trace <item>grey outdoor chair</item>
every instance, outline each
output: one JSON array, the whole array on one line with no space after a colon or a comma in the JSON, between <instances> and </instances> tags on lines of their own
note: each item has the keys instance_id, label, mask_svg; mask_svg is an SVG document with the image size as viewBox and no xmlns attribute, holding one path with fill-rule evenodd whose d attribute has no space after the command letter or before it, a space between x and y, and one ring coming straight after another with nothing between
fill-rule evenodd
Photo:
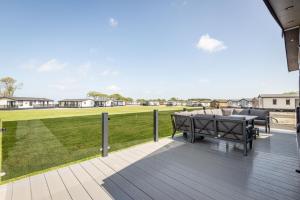
<instances>
[{"instance_id":1,"label":"grey outdoor chair","mask_svg":"<svg viewBox=\"0 0 300 200\"><path fill-rule=\"evenodd\" d=\"M247 148L248 142L251 150L252 148L252 142L253 138L251 130L253 126L247 126L246 123L245 118L241 117L242 118L231 117L225 116L221 116L216 119L216 131L218 135L219 139L235 142L242 143L244 146L244 155L246 156L248 152L248 146Z\"/></svg>"},{"instance_id":2,"label":"grey outdoor chair","mask_svg":"<svg viewBox=\"0 0 300 200\"><path fill-rule=\"evenodd\" d=\"M192 133L192 121L190 116L177 114L172 114L171 117L173 128L172 138L173 138L176 132L179 131L183 132L184 133Z\"/></svg>"}]
</instances>

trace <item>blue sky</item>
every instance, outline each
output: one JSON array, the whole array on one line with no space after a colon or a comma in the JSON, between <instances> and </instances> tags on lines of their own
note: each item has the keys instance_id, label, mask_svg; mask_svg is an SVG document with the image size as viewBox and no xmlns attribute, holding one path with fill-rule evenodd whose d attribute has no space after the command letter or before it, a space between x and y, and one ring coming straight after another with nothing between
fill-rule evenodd
<instances>
[{"instance_id":1,"label":"blue sky","mask_svg":"<svg viewBox=\"0 0 300 200\"><path fill-rule=\"evenodd\" d=\"M278 93L297 90L297 72L288 73L286 64L285 51L280 29L271 16L261 0L246 1L234 0L225 1L213 0L208 1L190 0L166 0L140 1L136 0L112 1L98 0L74 1L20 1L1 1L0 12L0 25L1 29L0 46L0 77L11 76L23 83L23 87L16 92L16 96L28 96L47 97L55 99L84 97L88 91L95 90L106 93L117 93L136 98L168 98L172 97L187 98L198 97L225 98L254 97L261 93Z\"/></svg>"}]
</instances>

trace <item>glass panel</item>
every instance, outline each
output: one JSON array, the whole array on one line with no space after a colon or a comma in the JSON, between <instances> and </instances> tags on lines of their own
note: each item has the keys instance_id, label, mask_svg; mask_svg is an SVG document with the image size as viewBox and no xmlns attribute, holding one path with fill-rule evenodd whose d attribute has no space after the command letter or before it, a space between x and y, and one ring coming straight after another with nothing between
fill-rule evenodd
<instances>
[{"instance_id":1,"label":"glass panel","mask_svg":"<svg viewBox=\"0 0 300 200\"><path fill-rule=\"evenodd\" d=\"M101 115L95 116L88 116L32 120L20 121L11 121L3 122L3 127L7 129L4 135L3 133L2 148L2 169L6 174L1 180L5 180L13 178L37 171L53 167L85 158L97 155L100 155L101 135Z\"/></svg>"},{"instance_id":2,"label":"glass panel","mask_svg":"<svg viewBox=\"0 0 300 200\"><path fill-rule=\"evenodd\" d=\"M109 128L109 145L111 148L110 150L112 151L116 150L148 141L153 140L153 112L145 112L143 113L135 113L115 115L110 115Z\"/></svg>"}]
</instances>

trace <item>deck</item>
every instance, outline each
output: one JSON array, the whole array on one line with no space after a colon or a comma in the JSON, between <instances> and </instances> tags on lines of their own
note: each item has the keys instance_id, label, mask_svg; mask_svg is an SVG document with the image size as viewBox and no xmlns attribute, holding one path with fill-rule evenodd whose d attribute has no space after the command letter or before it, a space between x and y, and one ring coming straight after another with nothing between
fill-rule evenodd
<instances>
[{"instance_id":1,"label":"deck","mask_svg":"<svg viewBox=\"0 0 300 200\"><path fill-rule=\"evenodd\" d=\"M242 146L206 139L193 144L187 143L180 135L173 140L169 138L162 139L156 143L150 142L113 153L105 158L97 158L45 173L29 177L15 182L0 186L0 200L6 200L33 200L37 199L70 200L112 199L131 200L155 199L170 200L178 199L183 200L197 199L210 200L262 200L271 199L300 200L300 175L294 171L298 166L297 154L296 135L290 131L273 130L271 135L263 134L254 142L254 148L247 157L243 157Z\"/></svg>"}]
</instances>

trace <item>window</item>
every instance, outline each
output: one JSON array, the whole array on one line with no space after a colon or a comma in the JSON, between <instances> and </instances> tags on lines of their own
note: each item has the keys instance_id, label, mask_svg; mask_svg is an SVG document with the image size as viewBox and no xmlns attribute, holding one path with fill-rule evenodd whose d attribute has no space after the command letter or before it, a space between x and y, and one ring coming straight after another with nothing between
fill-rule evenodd
<instances>
[{"instance_id":1,"label":"window","mask_svg":"<svg viewBox=\"0 0 300 200\"><path fill-rule=\"evenodd\" d=\"M277 105L277 99L273 99L273 105Z\"/></svg>"},{"instance_id":2,"label":"window","mask_svg":"<svg viewBox=\"0 0 300 200\"><path fill-rule=\"evenodd\" d=\"M286 105L290 105L290 99L286 99Z\"/></svg>"}]
</instances>

